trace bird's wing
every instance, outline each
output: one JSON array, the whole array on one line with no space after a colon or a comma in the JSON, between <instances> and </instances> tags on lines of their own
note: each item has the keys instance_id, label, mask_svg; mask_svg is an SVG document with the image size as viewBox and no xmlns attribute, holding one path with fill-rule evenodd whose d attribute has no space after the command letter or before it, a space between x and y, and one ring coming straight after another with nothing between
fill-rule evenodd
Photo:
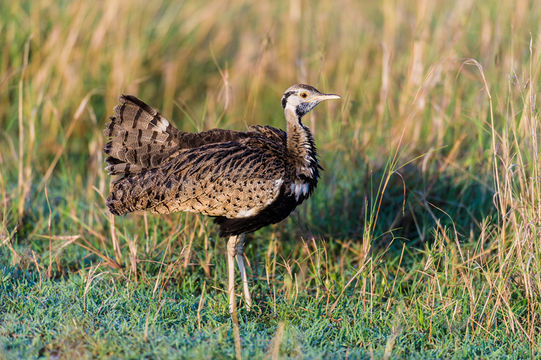
<instances>
[{"instance_id":1,"label":"bird's wing","mask_svg":"<svg viewBox=\"0 0 541 360\"><path fill-rule=\"evenodd\" d=\"M254 126L250 126L246 132L222 129L213 129L197 133L190 133L182 132L179 138L178 150L199 148L200 147L206 145L229 142L242 142L254 137L264 138L267 143L285 144L287 136L285 131L268 126L263 126L258 125Z\"/></svg>"},{"instance_id":2,"label":"bird's wing","mask_svg":"<svg viewBox=\"0 0 541 360\"><path fill-rule=\"evenodd\" d=\"M254 125L256 126L250 126L248 130L250 134L257 134L276 144L281 144L285 145L287 141L287 134L284 130L275 128L270 126Z\"/></svg>"},{"instance_id":3,"label":"bird's wing","mask_svg":"<svg viewBox=\"0 0 541 360\"><path fill-rule=\"evenodd\" d=\"M246 132L242 132L238 131L222 129L214 129L196 133L189 133L183 132L180 139L179 149L189 149L198 148L205 145L235 141L241 141L249 136Z\"/></svg>"},{"instance_id":4,"label":"bird's wing","mask_svg":"<svg viewBox=\"0 0 541 360\"><path fill-rule=\"evenodd\" d=\"M254 146L254 139L248 141L217 143L183 151L163 165L133 179L124 179L114 184L113 194L116 188L122 196L117 199L122 205L122 212L150 210L155 213L168 213L178 211L188 211L197 212L212 216L223 216L229 218L238 218L254 216L276 199L284 182L285 170L283 155L277 149Z\"/></svg>"}]
</instances>

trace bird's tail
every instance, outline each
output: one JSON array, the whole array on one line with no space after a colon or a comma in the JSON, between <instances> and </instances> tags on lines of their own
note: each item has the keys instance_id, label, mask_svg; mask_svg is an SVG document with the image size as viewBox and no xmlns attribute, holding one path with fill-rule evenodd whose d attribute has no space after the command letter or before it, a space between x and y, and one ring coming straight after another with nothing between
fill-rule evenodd
<instances>
[{"instance_id":1,"label":"bird's tail","mask_svg":"<svg viewBox=\"0 0 541 360\"><path fill-rule=\"evenodd\" d=\"M129 176L158 166L160 162L171 155L177 150L180 131L173 126L153 108L137 98L129 95L122 95L119 100L119 104L114 108L115 115L111 117L103 133L109 139L104 148L104 152L108 155L106 159L107 165L106 170L112 175Z\"/></svg>"}]
</instances>

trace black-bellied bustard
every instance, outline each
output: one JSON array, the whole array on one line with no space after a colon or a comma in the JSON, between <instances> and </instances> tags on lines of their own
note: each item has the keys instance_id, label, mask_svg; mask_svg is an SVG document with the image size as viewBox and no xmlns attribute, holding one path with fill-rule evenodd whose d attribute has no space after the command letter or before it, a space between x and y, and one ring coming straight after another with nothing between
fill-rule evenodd
<instances>
[{"instance_id":1,"label":"black-bellied bustard","mask_svg":"<svg viewBox=\"0 0 541 360\"><path fill-rule=\"evenodd\" d=\"M107 204L111 212L116 215L147 211L160 214L182 211L196 212L212 216L220 228L220 235L229 237L227 248L229 311L233 312L236 307L234 288L234 265L235 257L240 271L246 305L251 307L251 300L243 257L244 235L284 219L313 192L318 180L319 169L314 142L311 132L301 121L304 116L323 100L338 99L338 95L322 93L309 85L297 84L286 90L281 101L287 124L287 132L268 126L252 126L245 132L217 129L196 133L188 133L177 129L157 111L134 96L123 95L103 133L109 140L104 148L109 174L116 175Z\"/></svg>"}]
</instances>

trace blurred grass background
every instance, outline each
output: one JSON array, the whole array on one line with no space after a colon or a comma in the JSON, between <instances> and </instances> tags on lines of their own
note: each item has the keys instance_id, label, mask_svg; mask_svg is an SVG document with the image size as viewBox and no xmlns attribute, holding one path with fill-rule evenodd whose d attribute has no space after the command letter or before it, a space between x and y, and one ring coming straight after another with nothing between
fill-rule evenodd
<instances>
[{"instance_id":1,"label":"blurred grass background","mask_svg":"<svg viewBox=\"0 0 541 360\"><path fill-rule=\"evenodd\" d=\"M540 5L535 1L311 1L299 0L251 3L247 1L59 1L43 0L0 3L0 246L2 277L0 281L0 341L6 357L60 356L225 358L235 356L233 324L226 311L224 243L208 218L182 214L121 218L112 223L104 205L109 179L103 171L103 127L121 93L134 94L155 107L186 132L219 127L244 130L247 125L262 124L285 127L279 97L292 83L303 82L343 96L343 101L322 105L304 121L313 129L325 171L314 197L284 222L253 234L248 249L258 306L253 313L240 312L240 352L246 357L366 358L413 357L525 357L539 355L541 303L541 191L538 137L540 133L537 91L540 71Z\"/></svg>"}]
</instances>

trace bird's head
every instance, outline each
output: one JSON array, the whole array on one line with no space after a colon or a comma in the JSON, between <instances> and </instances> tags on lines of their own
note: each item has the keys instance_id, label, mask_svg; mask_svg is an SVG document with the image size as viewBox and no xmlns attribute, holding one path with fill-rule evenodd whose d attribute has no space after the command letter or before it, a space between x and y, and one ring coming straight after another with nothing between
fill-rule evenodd
<instances>
[{"instance_id":1,"label":"bird's head","mask_svg":"<svg viewBox=\"0 0 541 360\"><path fill-rule=\"evenodd\" d=\"M334 94L323 94L312 86L301 84L297 84L292 86L285 91L281 101L282 107L286 110L288 109L293 111L300 118L310 111L317 105L324 100L339 99L341 96Z\"/></svg>"}]
</instances>

